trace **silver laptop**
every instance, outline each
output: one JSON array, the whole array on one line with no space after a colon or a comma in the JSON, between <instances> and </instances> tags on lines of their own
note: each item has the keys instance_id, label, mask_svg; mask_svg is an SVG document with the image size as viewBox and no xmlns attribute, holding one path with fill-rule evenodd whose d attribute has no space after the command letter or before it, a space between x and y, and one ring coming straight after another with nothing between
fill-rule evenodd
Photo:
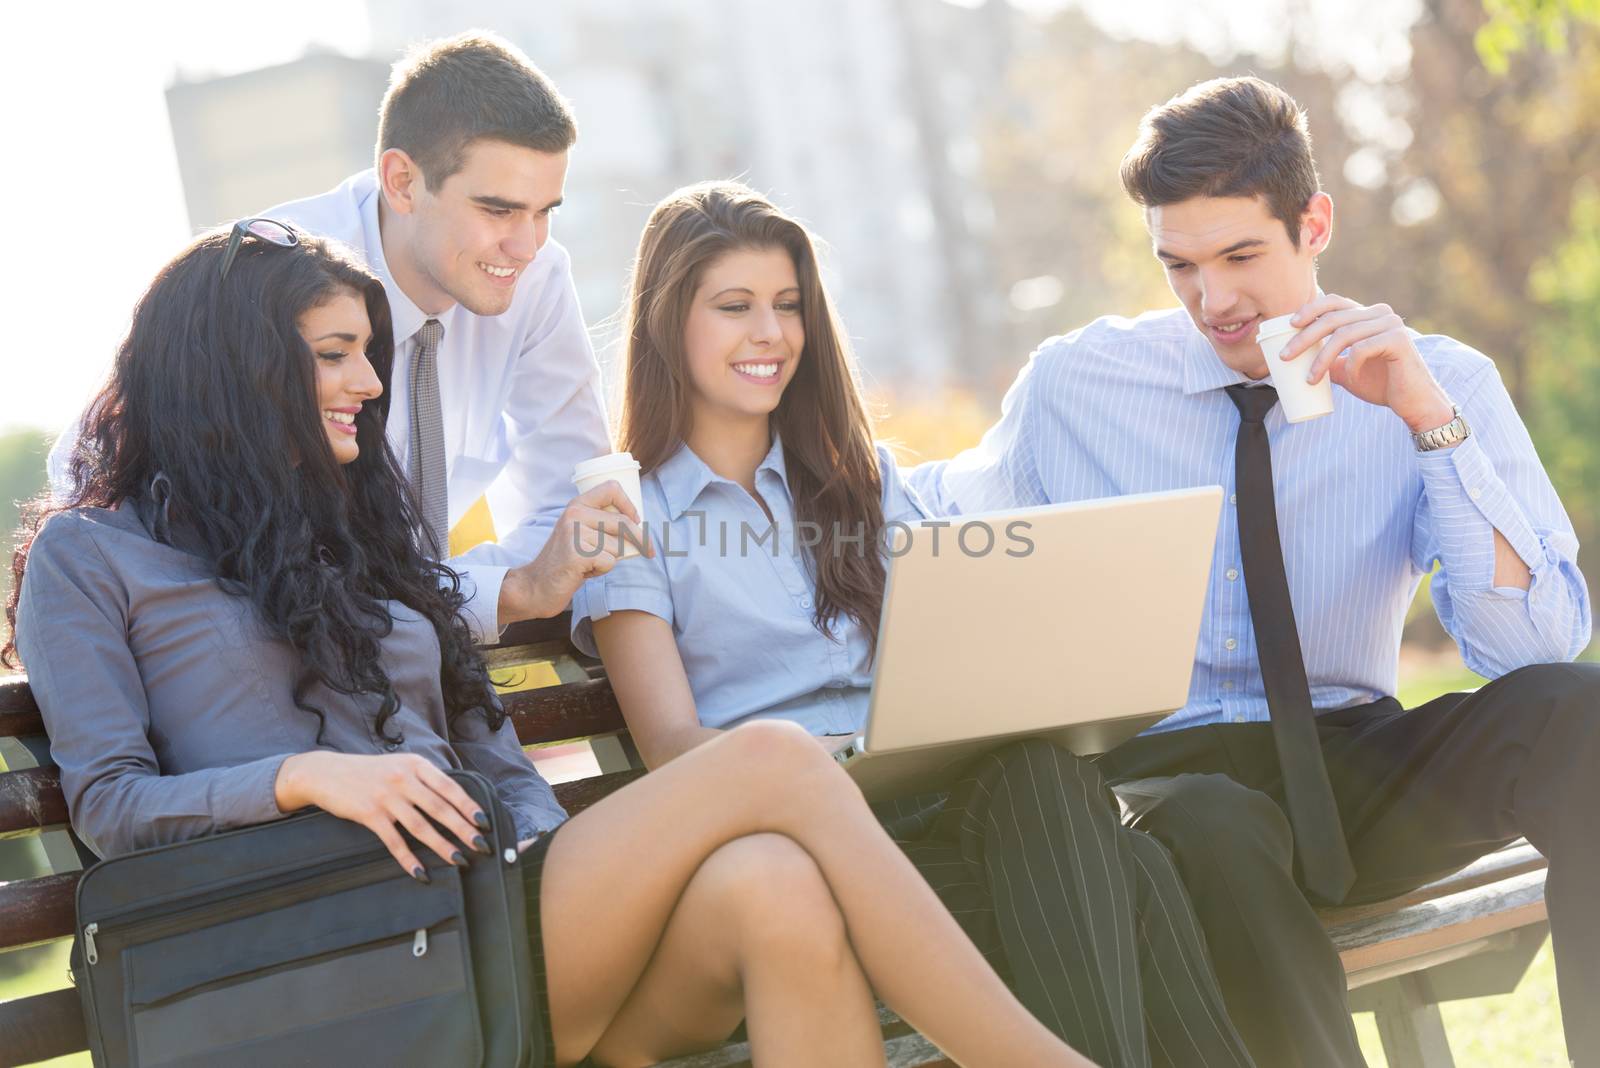
<instances>
[{"instance_id":1,"label":"silver laptop","mask_svg":"<svg viewBox=\"0 0 1600 1068\"><path fill-rule=\"evenodd\" d=\"M1005 738L1044 735L1083 756L1103 752L1182 706L1187 696L1221 507L1221 487L1212 486L960 517L894 528L866 729L839 756L869 800L946 786L962 765Z\"/></svg>"}]
</instances>

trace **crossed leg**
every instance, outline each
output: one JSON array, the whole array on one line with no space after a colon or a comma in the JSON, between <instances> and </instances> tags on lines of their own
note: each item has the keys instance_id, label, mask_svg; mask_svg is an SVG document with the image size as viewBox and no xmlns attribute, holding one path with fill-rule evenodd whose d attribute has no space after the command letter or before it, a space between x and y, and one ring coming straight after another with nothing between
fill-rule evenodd
<instances>
[{"instance_id":1,"label":"crossed leg","mask_svg":"<svg viewBox=\"0 0 1600 1068\"><path fill-rule=\"evenodd\" d=\"M740 838L716 850L691 878L646 969L591 1054L598 1063L620 1067L653 1064L668 1053L695 1051L721 1044L747 1014L752 1045L763 1049L763 1065L883 1065L878 1022L870 989L850 946L838 908L815 862L788 837L764 834Z\"/></svg>"},{"instance_id":2,"label":"crossed leg","mask_svg":"<svg viewBox=\"0 0 1600 1068\"><path fill-rule=\"evenodd\" d=\"M1017 1002L879 825L849 778L808 734L791 724L767 721L745 725L692 750L573 818L552 843L546 858L540 899L556 1062L572 1064L607 1041L620 1057L649 1057L673 1053L684 1036L658 1033L654 1022L666 986L699 991L710 1011L698 1042L735 1019L726 1003L728 968L738 966L754 1054L760 1063L872 1063L881 1056L875 1027L836 1028L836 1001L788 985L811 961L792 966L783 957L795 951L793 934L776 942L734 931L743 963L692 944L704 925L698 890L690 910L676 917L692 882L718 850L753 835L782 835L805 852L828 889L852 954L871 989L951 1058L966 1065L1055 1065L1082 1068L1090 1063L1060 1042ZM749 890L728 891L718 868L737 868L738 854L711 867L703 891L716 902ZM857 987L852 1022L873 1014L870 997ZM668 930L675 918L683 921L680 939ZM769 849L769 839L739 847Z\"/></svg>"}]
</instances>

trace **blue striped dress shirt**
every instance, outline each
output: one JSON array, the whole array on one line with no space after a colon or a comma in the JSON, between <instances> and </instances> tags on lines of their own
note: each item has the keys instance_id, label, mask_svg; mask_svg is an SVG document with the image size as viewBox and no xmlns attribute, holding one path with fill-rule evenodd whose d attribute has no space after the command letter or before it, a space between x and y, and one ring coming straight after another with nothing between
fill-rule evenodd
<instances>
[{"instance_id":1,"label":"blue striped dress shirt","mask_svg":"<svg viewBox=\"0 0 1600 1068\"><path fill-rule=\"evenodd\" d=\"M1423 576L1438 565L1431 592L1441 621L1472 670L1492 678L1526 664L1573 659L1587 645L1592 621L1573 528L1491 360L1449 337L1412 335L1435 378L1463 412L1472 436L1454 448L1418 453L1402 420L1337 388L1333 415L1291 426L1277 407L1266 417L1284 559L1315 707L1325 710L1371 701L1396 692L1398 651L1406 611ZM1234 441L1240 417L1223 388L1248 379L1224 365L1181 308L1129 318L1107 317L1037 348L1002 402L1002 417L977 446L951 460L920 465L908 478L929 511L949 515L1211 484L1223 485L1229 504L1222 511L1188 702L1152 730L1269 719L1244 584L1234 500ZM1531 589L1494 587L1494 529L1500 532L1533 573Z\"/></svg>"}]
</instances>

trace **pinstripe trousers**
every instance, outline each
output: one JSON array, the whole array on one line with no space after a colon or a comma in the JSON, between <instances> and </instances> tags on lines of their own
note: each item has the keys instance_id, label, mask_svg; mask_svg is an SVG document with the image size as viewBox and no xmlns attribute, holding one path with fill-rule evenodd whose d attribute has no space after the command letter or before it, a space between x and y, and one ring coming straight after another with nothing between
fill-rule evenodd
<instances>
[{"instance_id":1,"label":"pinstripe trousers","mask_svg":"<svg viewBox=\"0 0 1600 1068\"><path fill-rule=\"evenodd\" d=\"M1156 839L1122 825L1116 803L1095 765L1045 741L1031 740L1005 745L981 758L945 793L902 799L874 806L881 821L976 944L1029 1010L1070 1045L1106 1068L1249 1066L1253 1063L1229 1018L1194 913L1171 856Z\"/></svg>"}]
</instances>

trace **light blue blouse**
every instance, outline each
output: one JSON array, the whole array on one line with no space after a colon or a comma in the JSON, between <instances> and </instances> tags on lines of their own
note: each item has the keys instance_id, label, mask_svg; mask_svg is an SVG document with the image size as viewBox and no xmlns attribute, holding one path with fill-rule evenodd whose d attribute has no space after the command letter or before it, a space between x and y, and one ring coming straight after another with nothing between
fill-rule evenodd
<instances>
[{"instance_id":1,"label":"light blue blouse","mask_svg":"<svg viewBox=\"0 0 1600 1068\"><path fill-rule=\"evenodd\" d=\"M841 617L826 636L813 625L815 585L801 540L818 541L818 532L797 527L780 440L776 439L755 474L756 488L773 514L770 523L757 501L738 484L715 474L686 444L642 481L646 528L657 555L623 560L608 574L585 583L572 603L573 639L580 649L595 654L591 622L623 610L645 611L671 623L702 725L723 729L751 719L776 718L795 721L814 734L851 733L864 727L871 676L866 632L852 619ZM915 522L926 514L902 479L891 453L878 446L885 522Z\"/></svg>"}]
</instances>

